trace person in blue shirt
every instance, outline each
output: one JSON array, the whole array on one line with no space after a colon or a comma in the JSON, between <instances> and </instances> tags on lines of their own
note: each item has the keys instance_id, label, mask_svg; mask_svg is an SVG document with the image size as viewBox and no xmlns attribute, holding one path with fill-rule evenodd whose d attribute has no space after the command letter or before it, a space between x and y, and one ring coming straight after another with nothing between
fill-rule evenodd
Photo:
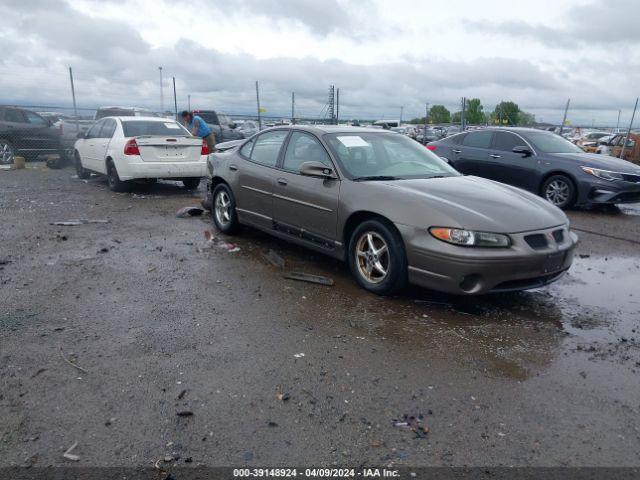
<instances>
[{"instance_id":1,"label":"person in blue shirt","mask_svg":"<svg viewBox=\"0 0 640 480\"><path fill-rule=\"evenodd\" d=\"M193 136L197 136L204 139L207 144L210 152L213 152L215 148L215 136L211 129L201 117L192 113L194 112L187 111L183 111L181 116L185 125L189 130Z\"/></svg>"}]
</instances>

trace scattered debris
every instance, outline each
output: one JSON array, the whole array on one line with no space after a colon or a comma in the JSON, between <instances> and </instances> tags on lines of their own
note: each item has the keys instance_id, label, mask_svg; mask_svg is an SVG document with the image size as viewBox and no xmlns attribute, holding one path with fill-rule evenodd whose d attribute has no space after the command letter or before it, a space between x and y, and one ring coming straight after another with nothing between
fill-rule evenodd
<instances>
[{"instance_id":1,"label":"scattered debris","mask_svg":"<svg viewBox=\"0 0 640 480\"><path fill-rule=\"evenodd\" d=\"M301 358L305 356L305 354L303 353L299 353L292 355L296 358Z\"/></svg>"},{"instance_id":2,"label":"scattered debris","mask_svg":"<svg viewBox=\"0 0 640 480\"><path fill-rule=\"evenodd\" d=\"M402 428L410 430L414 432L417 438L426 438L426 435L430 432L429 427L425 424L423 424L424 416L420 414L416 416L404 414L401 420L393 420L393 424L395 427Z\"/></svg>"},{"instance_id":3,"label":"scattered debris","mask_svg":"<svg viewBox=\"0 0 640 480\"><path fill-rule=\"evenodd\" d=\"M61 350L62 359L63 357L64 361L78 370L84 373L88 373L86 374L90 373L85 369L76 364L67 358Z\"/></svg>"},{"instance_id":4,"label":"scattered debris","mask_svg":"<svg viewBox=\"0 0 640 480\"><path fill-rule=\"evenodd\" d=\"M334 286L334 280L328 277L321 276L317 275L313 275L302 272L289 272L284 275L284 278L289 279L306 282L318 284L328 286Z\"/></svg>"},{"instance_id":5,"label":"scattered debris","mask_svg":"<svg viewBox=\"0 0 640 480\"><path fill-rule=\"evenodd\" d=\"M78 461L80 460L80 456L72 453L71 452L77 447L78 443L74 442L63 454L63 458L73 461Z\"/></svg>"},{"instance_id":6,"label":"scattered debris","mask_svg":"<svg viewBox=\"0 0 640 480\"><path fill-rule=\"evenodd\" d=\"M218 240L217 236L215 236L211 230L205 230L204 233L205 240L208 242L214 242Z\"/></svg>"},{"instance_id":7,"label":"scattered debris","mask_svg":"<svg viewBox=\"0 0 640 480\"><path fill-rule=\"evenodd\" d=\"M279 425L276 422L272 421L268 421L267 424L270 427L276 427Z\"/></svg>"},{"instance_id":8,"label":"scattered debris","mask_svg":"<svg viewBox=\"0 0 640 480\"><path fill-rule=\"evenodd\" d=\"M60 226L76 226L88 224L103 224L110 223L110 220L94 219L74 219L66 221L52 222L51 225Z\"/></svg>"},{"instance_id":9,"label":"scattered debris","mask_svg":"<svg viewBox=\"0 0 640 480\"><path fill-rule=\"evenodd\" d=\"M589 254L578 254L578 257L581 258L589 258L592 256Z\"/></svg>"},{"instance_id":10,"label":"scattered debris","mask_svg":"<svg viewBox=\"0 0 640 480\"><path fill-rule=\"evenodd\" d=\"M262 253L263 258L273 265L274 267L282 269L285 265L285 260L272 249L271 249L266 253Z\"/></svg>"},{"instance_id":11,"label":"scattered debris","mask_svg":"<svg viewBox=\"0 0 640 480\"><path fill-rule=\"evenodd\" d=\"M189 206L180 209L177 211L176 216L178 218L186 218L196 216L200 216L204 213L204 209L200 207L196 206Z\"/></svg>"},{"instance_id":12,"label":"scattered debris","mask_svg":"<svg viewBox=\"0 0 640 480\"><path fill-rule=\"evenodd\" d=\"M231 253L235 252L240 251L240 249L236 244L224 242L225 241L219 241L216 245L220 248L226 249L226 250Z\"/></svg>"},{"instance_id":13,"label":"scattered debris","mask_svg":"<svg viewBox=\"0 0 640 480\"><path fill-rule=\"evenodd\" d=\"M179 400L180 400L184 397L187 392L186 388L185 390L184 388L179 394L177 398Z\"/></svg>"},{"instance_id":14,"label":"scattered debris","mask_svg":"<svg viewBox=\"0 0 640 480\"><path fill-rule=\"evenodd\" d=\"M278 393L276 396L277 400L284 402L287 402L289 399L290 401L290 394L288 393Z\"/></svg>"},{"instance_id":15,"label":"scattered debris","mask_svg":"<svg viewBox=\"0 0 640 480\"><path fill-rule=\"evenodd\" d=\"M180 411L176 413L177 416L182 417L191 417L195 414L191 411L189 410L183 410L185 411Z\"/></svg>"}]
</instances>

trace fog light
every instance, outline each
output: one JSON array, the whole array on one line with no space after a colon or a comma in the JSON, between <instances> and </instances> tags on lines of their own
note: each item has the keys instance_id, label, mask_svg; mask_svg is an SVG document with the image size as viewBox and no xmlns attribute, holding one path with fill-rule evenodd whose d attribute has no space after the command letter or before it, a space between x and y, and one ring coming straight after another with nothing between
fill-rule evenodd
<instances>
[{"instance_id":1,"label":"fog light","mask_svg":"<svg viewBox=\"0 0 640 480\"><path fill-rule=\"evenodd\" d=\"M467 292L471 292L479 288L480 283L482 279L481 275L477 274L471 274L465 276L459 285L461 289Z\"/></svg>"}]
</instances>

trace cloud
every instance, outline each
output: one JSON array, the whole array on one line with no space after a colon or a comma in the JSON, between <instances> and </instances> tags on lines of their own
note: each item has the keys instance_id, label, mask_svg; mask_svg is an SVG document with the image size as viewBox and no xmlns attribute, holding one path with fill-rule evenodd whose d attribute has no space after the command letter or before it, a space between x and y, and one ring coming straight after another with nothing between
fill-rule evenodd
<instances>
[{"instance_id":1,"label":"cloud","mask_svg":"<svg viewBox=\"0 0 640 480\"><path fill-rule=\"evenodd\" d=\"M560 25L550 26L546 24L530 24L523 20L489 21L467 20L463 23L471 30L493 35L532 39L544 45L559 49L576 48L582 45L609 47L631 46L640 43L640 34L638 8L637 0L599 0L588 4L573 6L564 16L566 22L552 22Z\"/></svg>"}]
</instances>

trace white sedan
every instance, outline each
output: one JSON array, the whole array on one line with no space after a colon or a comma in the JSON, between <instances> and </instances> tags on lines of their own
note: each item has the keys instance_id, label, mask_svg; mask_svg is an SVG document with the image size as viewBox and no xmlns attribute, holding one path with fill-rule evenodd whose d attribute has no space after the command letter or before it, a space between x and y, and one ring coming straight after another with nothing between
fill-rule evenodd
<instances>
[{"instance_id":1,"label":"white sedan","mask_svg":"<svg viewBox=\"0 0 640 480\"><path fill-rule=\"evenodd\" d=\"M190 132L174 120L154 117L105 117L97 122L85 133L79 134L74 149L75 165L78 176L84 179L88 178L91 172L107 175L109 187L114 191L126 191L132 180L157 179L169 179L180 180L188 190L197 188L202 177L206 176L206 163L209 150L205 140L191 136Z\"/></svg>"}]
</instances>

